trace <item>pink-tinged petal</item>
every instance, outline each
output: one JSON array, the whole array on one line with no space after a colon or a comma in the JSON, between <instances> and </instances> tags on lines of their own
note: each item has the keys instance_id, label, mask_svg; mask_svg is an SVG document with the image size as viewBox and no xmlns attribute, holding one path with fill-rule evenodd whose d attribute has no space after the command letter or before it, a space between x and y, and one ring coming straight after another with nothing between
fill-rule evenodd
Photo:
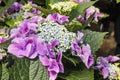
<instances>
[{"instance_id":1,"label":"pink-tinged petal","mask_svg":"<svg viewBox=\"0 0 120 80\"><path fill-rule=\"evenodd\" d=\"M26 44L25 45L25 40L22 38L15 38L12 40L12 44L13 43L17 44L21 46L25 46Z\"/></svg>"},{"instance_id":2,"label":"pink-tinged petal","mask_svg":"<svg viewBox=\"0 0 120 80\"><path fill-rule=\"evenodd\" d=\"M49 61L48 57L44 56L39 56L39 58L42 64L47 67L50 65L50 59Z\"/></svg>"},{"instance_id":3,"label":"pink-tinged petal","mask_svg":"<svg viewBox=\"0 0 120 80\"><path fill-rule=\"evenodd\" d=\"M89 45L87 44L88 45L83 45L82 48L82 54L80 54L80 57L83 62L86 66L88 68L89 68L93 65L94 61L94 59L91 53L91 50Z\"/></svg>"},{"instance_id":4,"label":"pink-tinged petal","mask_svg":"<svg viewBox=\"0 0 120 80\"><path fill-rule=\"evenodd\" d=\"M50 71L49 74L50 75L49 80L54 80L58 77L56 76L59 74L54 71Z\"/></svg>"},{"instance_id":5,"label":"pink-tinged petal","mask_svg":"<svg viewBox=\"0 0 120 80\"><path fill-rule=\"evenodd\" d=\"M83 45L82 48L82 54L85 55L91 55L91 49L89 45L87 44L88 45Z\"/></svg>"},{"instance_id":6,"label":"pink-tinged petal","mask_svg":"<svg viewBox=\"0 0 120 80\"><path fill-rule=\"evenodd\" d=\"M63 15L61 15L57 13L53 13L55 14L51 14L47 16L46 20L49 20L47 21L51 20L60 24L62 24L69 21L68 18L70 17Z\"/></svg>"},{"instance_id":7,"label":"pink-tinged petal","mask_svg":"<svg viewBox=\"0 0 120 80\"><path fill-rule=\"evenodd\" d=\"M92 55L90 56L89 57L86 65L88 69L89 68L94 64L94 59Z\"/></svg>"},{"instance_id":8,"label":"pink-tinged petal","mask_svg":"<svg viewBox=\"0 0 120 80\"><path fill-rule=\"evenodd\" d=\"M102 74L104 79L106 79L107 78L109 74L109 70L108 69L104 67L102 70Z\"/></svg>"},{"instance_id":9,"label":"pink-tinged petal","mask_svg":"<svg viewBox=\"0 0 120 80\"><path fill-rule=\"evenodd\" d=\"M54 40L52 43L52 47L54 47L58 45L59 43L59 41L58 40Z\"/></svg>"},{"instance_id":10,"label":"pink-tinged petal","mask_svg":"<svg viewBox=\"0 0 120 80\"><path fill-rule=\"evenodd\" d=\"M59 72L64 73L64 67L62 63L62 52L61 51L58 53L57 60L59 68Z\"/></svg>"},{"instance_id":11,"label":"pink-tinged petal","mask_svg":"<svg viewBox=\"0 0 120 80\"><path fill-rule=\"evenodd\" d=\"M57 61L55 59L51 59L50 57L50 64L48 68L49 73L51 71L56 71L54 72L59 73L59 67Z\"/></svg>"},{"instance_id":12,"label":"pink-tinged petal","mask_svg":"<svg viewBox=\"0 0 120 80\"><path fill-rule=\"evenodd\" d=\"M2 57L3 59L1 52L0 54L0 60L2 60Z\"/></svg>"},{"instance_id":13,"label":"pink-tinged petal","mask_svg":"<svg viewBox=\"0 0 120 80\"><path fill-rule=\"evenodd\" d=\"M37 42L37 50L39 54L43 56L49 53L48 50L46 43L44 41L39 39L40 41Z\"/></svg>"},{"instance_id":14,"label":"pink-tinged petal","mask_svg":"<svg viewBox=\"0 0 120 80\"><path fill-rule=\"evenodd\" d=\"M77 35L78 35L76 39L76 42L81 42L84 35L84 34L78 31Z\"/></svg>"},{"instance_id":15,"label":"pink-tinged petal","mask_svg":"<svg viewBox=\"0 0 120 80\"><path fill-rule=\"evenodd\" d=\"M15 46L17 45L11 44L8 46L8 52L14 55L19 58L23 58L24 56L21 55L22 51L18 50L20 49Z\"/></svg>"},{"instance_id":16,"label":"pink-tinged petal","mask_svg":"<svg viewBox=\"0 0 120 80\"><path fill-rule=\"evenodd\" d=\"M34 23L29 23L27 24L30 30L35 31L36 31L36 28L38 25Z\"/></svg>"},{"instance_id":17,"label":"pink-tinged petal","mask_svg":"<svg viewBox=\"0 0 120 80\"><path fill-rule=\"evenodd\" d=\"M120 60L120 58L116 56L111 56L111 55L107 57L107 60L110 62L115 62L119 60Z\"/></svg>"},{"instance_id":18,"label":"pink-tinged petal","mask_svg":"<svg viewBox=\"0 0 120 80\"><path fill-rule=\"evenodd\" d=\"M42 17L38 16L34 16L32 17L30 22L34 23L38 23L41 19L42 21Z\"/></svg>"},{"instance_id":19,"label":"pink-tinged petal","mask_svg":"<svg viewBox=\"0 0 120 80\"><path fill-rule=\"evenodd\" d=\"M79 56L82 52L81 49L81 48L75 41L72 45L72 50L77 52Z\"/></svg>"},{"instance_id":20,"label":"pink-tinged petal","mask_svg":"<svg viewBox=\"0 0 120 80\"><path fill-rule=\"evenodd\" d=\"M26 53L22 54L25 56L31 59L33 59L37 57L38 55L38 54L35 50L34 52L35 48L32 44L28 44L26 47Z\"/></svg>"}]
</instances>

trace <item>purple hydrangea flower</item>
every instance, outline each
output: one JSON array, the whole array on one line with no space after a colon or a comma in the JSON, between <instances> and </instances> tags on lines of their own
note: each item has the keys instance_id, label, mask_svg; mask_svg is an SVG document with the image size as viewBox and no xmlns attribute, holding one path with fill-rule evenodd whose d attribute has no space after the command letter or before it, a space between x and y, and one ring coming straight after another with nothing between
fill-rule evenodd
<instances>
[{"instance_id":1,"label":"purple hydrangea flower","mask_svg":"<svg viewBox=\"0 0 120 80\"><path fill-rule=\"evenodd\" d=\"M35 23L36 21L33 18L32 20L25 20L21 24L18 25L18 28L15 28L11 30L11 32L10 32L10 36L12 39L13 37L24 37L29 34L28 33L30 33L30 32L35 32L36 31L36 27L38 26L37 23ZM32 21L33 20L33 21ZM34 21L34 22L33 21Z\"/></svg>"},{"instance_id":2,"label":"purple hydrangea flower","mask_svg":"<svg viewBox=\"0 0 120 80\"><path fill-rule=\"evenodd\" d=\"M94 14L94 19L97 23L98 22L98 18L101 17L103 17L103 14L100 13L99 9L93 6L89 7L86 11L86 20L89 19L90 16Z\"/></svg>"},{"instance_id":3,"label":"purple hydrangea flower","mask_svg":"<svg viewBox=\"0 0 120 80\"><path fill-rule=\"evenodd\" d=\"M109 72L110 65L109 64L113 62L115 62L119 60L120 60L120 58L116 56L111 56L111 55L107 57L98 57L97 60L98 65L94 67L96 69L101 71L104 79L105 79L109 76L110 70Z\"/></svg>"},{"instance_id":4,"label":"purple hydrangea flower","mask_svg":"<svg viewBox=\"0 0 120 80\"><path fill-rule=\"evenodd\" d=\"M48 54L43 55L39 55L39 58L43 65L48 69L50 77L49 76L49 80L55 80L56 79L59 72L63 73L64 72L64 68L61 59L62 61L62 52L61 51L57 53L57 56L55 50L54 49L56 45L58 45L59 42L56 40L54 41L50 44L47 45L47 48L44 48L48 51L46 53Z\"/></svg>"},{"instance_id":5,"label":"purple hydrangea flower","mask_svg":"<svg viewBox=\"0 0 120 80\"><path fill-rule=\"evenodd\" d=\"M82 48L82 54L80 56L81 60L83 61L87 68L90 68L94 63L94 59L91 53L91 49L89 45L87 44L88 45L83 45Z\"/></svg>"},{"instance_id":6,"label":"purple hydrangea flower","mask_svg":"<svg viewBox=\"0 0 120 80\"><path fill-rule=\"evenodd\" d=\"M50 78L49 76L49 80L55 80L56 79L59 72L62 72L63 74L64 70L63 65L61 61L62 57L62 52L61 52L59 53L58 54L57 59L49 58L46 56L39 56L39 58L43 65L46 66L49 72Z\"/></svg>"},{"instance_id":7,"label":"purple hydrangea flower","mask_svg":"<svg viewBox=\"0 0 120 80\"><path fill-rule=\"evenodd\" d=\"M44 22L45 19L39 16L33 16L30 20L30 22L38 24L40 22L38 21Z\"/></svg>"},{"instance_id":8,"label":"purple hydrangea flower","mask_svg":"<svg viewBox=\"0 0 120 80\"><path fill-rule=\"evenodd\" d=\"M22 4L17 3L19 2L14 2L10 9L10 10L19 11L21 9L22 5Z\"/></svg>"},{"instance_id":9,"label":"purple hydrangea flower","mask_svg":"<svg viewBox=\"0 0 120 80\"><path fill-rule=\"evenodd\" d=\"M109 73L108 66L108 62L105 58L101 57L98 58L99 64L98 66L95 66L95 69L97 69L101 71L104 79L106 79L108 77Z\"/></svg>"},{"instance_id":10,"label":"purple hydrangea flower","mask_svg":"<svg viewBox=\"0 0 120 80\"><path fill-rule=\"evenodd\" d=\"M72 0L75 2L89 2L91 0Z\"/></svg>"},{"instance_id":11,"label":"purple hydrangea flower","mask_svg":"<svg viewBox=\"0 0 120 80\"><path fill-rule=\"evenodd\" d=\"M78 35L77 38L74 41L72 45L72 49L74 53L77 52L77 55L79 56L83 62L86 65L87 68L90 68L94 62L94 60L92 54L91 54L91 49L90 46L87 43L86 45L82 45L82 37L83 37L83 33L80 32L78 32ZM80 47L82 45L82 47ZM78 44L81 44L81 45Z\"/></svg>"},{"instance_id":12,"label":"purple hydrangea flower","mask_svg":"<svg viewBox=\"0 0 120 80\"><path fill-rule=\"evenodd\" d=\"M70 17L63 15L61 15L57 13L52 14L48 15L46 19L49 20L50 20L60 23L58 24L62 24L69 21L68 18Z\"/></svg>"},{"instance_id":13,"label":"purple hydrangea flower","mask_svg":"<svg viewBox=\"0 0 120 80\"><path fill-rule=\"evenodd\" d=\"M106 57L107 60L112 63L112 62L116 62L116 61L120 60L120 58L116 56L114 56L108 55L110 56Z\"/></svg>"},{"instance_id":14,"label":"purple hydrangea flower","mask_svg":"<svg viewBox=\"0 0 120 80\"><path fill-rule=\"evenodd\" d=\"M41 41L41 40L36 37L37 36L32 35L31 36L23 38L22 37L18 38L14 38L12 41L12 42L8 47L8 52L14 55L19 58L26 57L30 58L31 59L35 59L33 58L37 57L38 53L37 49L38 45L38 42Z\"/></svg>"}]
</instances>

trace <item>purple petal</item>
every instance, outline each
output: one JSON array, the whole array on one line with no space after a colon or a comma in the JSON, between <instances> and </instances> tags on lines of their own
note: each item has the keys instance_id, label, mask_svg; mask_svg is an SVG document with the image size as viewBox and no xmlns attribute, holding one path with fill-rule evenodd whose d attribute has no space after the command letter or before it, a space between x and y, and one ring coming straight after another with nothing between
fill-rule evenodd
<instances>
[{"instance_id":1,"label":"purple petal","mask_svg":"<svg viewBox=\"0 0 120 80\"><path fill-rule=\"evenodd\" d=\"M49 66L50 65L50 61L49 61L48 57L44 56L39 56L40 61L41 61L44 66Z\"/></svg>"},{"instance_id":2,"label":"purple petal","mask_svg":"<svg viewBox=\"0 0 120 80\"><path fill-rule=\"evenodd\" d=\"M50 71L49 74L50 75L49 80L54 80L58 77L56 76L59 74L54 71Z\"/></svg>"},{"instance_id":3,"label":"purple petal","mask_svg":"<svg viewBox=\"0 0 120 80\"><path fill-rule=\"evenodd\" d=\"M79 56L82 52L80 47L75 41L72 45L72 50L77 52Z\"/></svg>"},{"instance_id":4,"label":"purple petal","mask_svg":"<svg viewBox=\"0 0 120 80\"><path fill-rule=\"evenodd\" d=\"M37 57L38 53L35 51L33 50L37 47L33 48L35 47L31 44L28 44L26 47L26 54L22 54L25 56L31 59L33 59Z\"/></svg>"},{"instance_id":5,"label":"purple petal","mask_svg":"<svg viewBox=\"0 0 120 80\"><path fill-rule=\"evenodd\" d=\"M81 42L84 35L84 34L78 31L77 35L78 35L76 39L76 42Z\"/></svg>"},{"instance_id":6,"label":"purple petal","mask_svg":"<svg viewBox=\"0 0 120 80\"><path fill-rule=\"evenodd\" d=\"M46 43L44 41L39 39L38 43L37 44L37 50L39 54L43 56L49 53L48 50Z\"/></svg>"},{"instance_id":7,"label":"purple petal","mask_svg":"<svg viewBox=\"0 0 120 80\"><path fill-rule=\"evenodd\" d=\"M1 52L0 54L0 60L2 60L2 57L3 59Z\"/></svg>"},{"instance_id":8,"label":"purple petal","mask_svg":"<svg viewBox=\"0 0 120 80\"><path fill-rule=\"evenodd\" d=\"M60 71L58 72L64 73L64 67L62 63L62 52L61 51L58 53L57 60L59 68Z\"/></svg>"},{"instance_id":9,"label":"purple petal","mask_svg":"<svg viewBox=\"0 0 120 80\"><path fill-rule=\"evenodd\" d=\"M83 45L82 48L82 54L85 55L91 55L91 49L89 45L87 44L85 45Z\"/></svg>"},{"instance_id":10,"label":"purple petal","mask_svg":"<svg viewBox=\"0 0 120 80\"><path fill-rule=\"evenodd\" d=\"M56 71L54 72L59 73L59 67L57 61L54 59L50 59L50 64L48 68L48 71Z\"/></svg>"},{"instance_id":11,"label":"purple petal","mask_svg":"<svg viewBox=\"0 0 120 80\"><path fill-rule=\"evenodd\" d=\"M120 60L120 58L116 56L111 56L111 55L107 57L107 60L110 62L115 62L119 60Z\"/></svg>"},{"instance_id":12,"label":"purple petal","mask_svg":"<svg viewBox=\"0 0 120 80\"><path fill-rule=\"evenodd\" d=\"M109 74L109 70L107 68L103 68L102 71L103 78L106 79L107 78Z\"/></svg>"},{"instance_id":13,"label":"purple petal","mask_svg":"<svg viewBox=\"0 0 120 80\"><path fill-rule=\"evenodd\" d=\"M52 43L52 47L54 47L58 45L59 43L59 41L58 40L54 40Z\"/></svg>"},{"instance_id":14,"label":"purple petal","mask_svg":"<svg viewBox=\"0 0 120 80\"><path fill-rule=\"evenodd\" d=\"M11 43L8 47L8 52L14 55L19 58L23 58L24 56L20 54L23 53L20 49L19 51L19 49L16 45L12 44Z\"/></svg>"}]
</instances>

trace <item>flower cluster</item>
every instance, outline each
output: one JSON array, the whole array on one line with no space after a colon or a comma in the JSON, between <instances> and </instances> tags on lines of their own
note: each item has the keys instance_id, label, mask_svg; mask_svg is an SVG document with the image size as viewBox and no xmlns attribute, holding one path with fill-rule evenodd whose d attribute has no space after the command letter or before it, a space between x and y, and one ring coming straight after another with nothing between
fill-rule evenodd
<instances>
[{"instance_id":1,"label":"flower cluster","mask_svg":"<svg viewBox=\"0 0 120 80\"><path fill-rule=\"evenodd\" d=\"M86 45L82 43L84 42L82 40L83 34L84 33L78 32L78 34L76 35L78 35L74 41L72 45L73 54L73 56L76 51L77 54L81 59L86 66L88 68L89 68L93 65L94 61L94 59L91 53L91 50L89 45L87 43ZM80 44L82 45L79 45ZM80 47L81 46L83 47Z\"/></svg>"},{"instance_id":2,"label":"flower cluster","mask_svg":"<svg viewBox=\"0 0 120 80\"><path fill-rule=\"evenodd\" d=\"M36 30L39 24L38 23L41 19L42 18L35 16L37 17L33 17L30 19L25 20L20 24L19 24L17 28L12 29L10 34L10 38L12 38L11 44L8 47L8 51L9 53L14 55L19 58L28 57L26 58L32 59L36 59L34 58L39 57L40 60L44 66L46 66L49 72L50 76L49 80L55 80L55 77L56 79L58 73L60 72L64 72L63 66L61 61L62 57L62 51L57 51L55 50L55 46L57 46L59 42L57 40L51 41L53 42L46 43L45 39L42 39L36 35L37 31L38 30ZM39 27L41 27L40 25Z\"/></svg>"},{"instance_id":3,"label":"flower cluster","mask_svg":"<svg viewBox=\"0 0 120 80\"><path fill-rule=\"evenodd\" d=\"M59 44L57 48L58 49L64 52L68 49L70 49L72 43L75 37L75 33L70 32L66 29L64 25L60 25L57 23L49 21L47 21L41 24L40 22L38 29L38 32L41 32L37 34L39 35L38 36L43 39L47 42L50 43L54 41L54 40L58 40L59 42Z\"/></svg>"},{"instance_id":4,"label":"flower cluster","mask_svg":"<svg viewBox=\"0 0 120 80\"><path fill-rule=\"evenodd\" d=\"M72 10L77 7L78 3L76 2L87 2L90 0L74 0L70 1L60 2L50 5L53 12L55 11L57 12L53 13L47 15L38 10L37 5L32 3L33 2L28 2L27 4L23 5L16 2L7 10L3 13L2 21L10 27L10 31L5 28L0 29L0 44L5 42L10 39L10 42L7 47L7 49L5 49L0 45L0 60L2 60L4 56L4 55L8 55L11 54L17 57L18 58L24 58L31 59L33 60L38 58L42 64L44 66L45 66L48 71L49 75L49 80L55 80L57 77L58 73L64 73L64 67L62 61L62 55L68 51L71 54L67 53L71 56L76 56L80 58L80 59L85 65L88 69L94 64L94 57L93 57L90 45L84 42L83 40L84 34L79 30L75 32L70 32L68 28L69 28L69 24L71 20L69 20L69 15ZM95 67L95 69L98 69L102 71L104 78L110 77L108 78L113 79L119 78L120 74L119 75L120 70L116 65L111 63L119 60L119 58L114 56L110 56L106 58L100 57L98 60L98 66ZM94 14L94 20L98 22L98 18L102 16L99 11L98 9L93 6L89 8L86 11L85 15L80 15L79 19L84 23L86 21L90 18L90 16ZM5 20L10 20L14 22L10 25L9 22L5 22ZM0 0L0 4L1 2L1 0ZM77 19L72 19L75 20ZM115 68L114 70L112 69Z\"/></svg>"},{"instance_id":5,"label":"flower cluster","mask_svg":"<svg viewBox=\"0 0 120 80\"><path fill-rule=\"evenodd\" d=\"M69 14L72 10L73 9L77 6L77 4L71 1L67 1L65 2L59 2L52 5L51 6L52 9L57 11L58 13L66 15L70 15Z\"/></svg>"},{"instance_id":6,"label":"flower cluster","mask_svg":"<svg viewBox=\"0 0 120 80\"><path fill-rule=\"evenodd\" d=\"M86 8L85 14L86 12L85 16L80 15L77 17L78 21L79 19L81 23L85 23L90 17L91 16L95 17L93 18L95 22L98 22L98 19L104 16L104 15L100 13L99 9L94 6L89 7L87 10ZM90 26L90 24L87 25Z\"/></svg>"},{"instance_id":7,"label":"flower cluster","mask_svg":"<svg viewBox=\"0 0 120 80\"><path fill-rule=\"evenodd\" d=\"M94 15L94 19L97 23L98 22L98 18L101 17L103 17L103 14L100 13L99 9L94 6L89 7L86 11L86 19L89 19L91 15L95 14Z\"/></svg>"},{"instance_id":8,"label":"flower cluster","mask_svg":"<svg viewBox=\"0 0 120 80\"><path fill-rule=\"evenodd\" d=\"M120 69L116 64L115 62L114 64L112 63L120 60L120 58L119 57L113 56L109 56L107 57L98 57L97 62L97 66L95 66L95 69L100 70L102 73L104 79L109 78L110 80L117 79L117 80L120 79Z\"/></svg>"},{"instance_id":9,"label":"flower cluster","mask_svg":"<svg viewBox=\"0 0 120 80\"><path fill-rule=\"evenodd\" d=\"M60 24L63 24L70 21L67 19L70 17L63 15L62 15L55 13L53 14L51 14L47 16L46 20L51 21L51 20Z\"/></svg>"}]
</instances>

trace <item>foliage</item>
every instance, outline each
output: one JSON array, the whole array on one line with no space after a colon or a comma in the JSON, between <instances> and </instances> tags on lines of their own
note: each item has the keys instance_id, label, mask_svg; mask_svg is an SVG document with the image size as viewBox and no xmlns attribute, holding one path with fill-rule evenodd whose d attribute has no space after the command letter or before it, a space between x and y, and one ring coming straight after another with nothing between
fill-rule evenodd
<instances>
[{"instance_id":1,"label":"foliage","mask_svg":"<svg viewBox=\"0 0 120 80\"><path fill-rule=\"evenodd\" d=\"M92 6L97 1L76 2L72 0L39 0L41 1L35 0L31 0L34 2L28 2L27 4L27 0L20 0L19 3L13 4L17 0L11 0L9 1L3 0L0 5L0 15L4 15L0 17L0 72L0 80L55 80L56 78L62 80L60 79L71 80L94 80L94 70L93 68L95 67L94 62L96 65L96 52L99 49L106 34L106 32L104 33L88 30L87 27L90 27L92 22L97 21L101 16L101 14L98 8L95 8L91 10L87 8ZM64 4L70 4L66 2L72 2L76 4L71 7L67 7L59 2L64 2ZM57 5L58 10L56 9L52 9L52 5L54 5L55 4L60 4L62 5ZM59 7L63 10L66 11L67 12L61 13L60 14ZM64 10L65 8L68 10Z\"/></svg>"},{"instance_id":2,"label":"foliage","mask_svg":"<svg viewBox=\"0 0 120 80\"><path fill-rule=\"evenodd\" d=\"M99 49L102 44L102 42L104 38L104 35L105 37L106 33L97 32L88 30L83 30L81 31L85 34L84 35L83 39L84 43L89 43L91 47L92 51L92 53L94 53Z\"/></svg>"},{"instance_id":3,"label":"foliage","mask_svg":"<svg viewBox=\"0 0 120 80\"><path fill-rule=\"evenodd\" d=\"M10 66L12 67L8 66L8 67L3 64L1 64L1 68L2 72L1 70L0 74L2 74L0 77L1 79L0 80L48 80L48 76L46 75L48 75L47 71L40 62L39 60L31 60L31 61L27 59L23 58L25 59L18 59L14 57L13 60L14 58L14 65Z\"/></svg>"}]
</instances>

